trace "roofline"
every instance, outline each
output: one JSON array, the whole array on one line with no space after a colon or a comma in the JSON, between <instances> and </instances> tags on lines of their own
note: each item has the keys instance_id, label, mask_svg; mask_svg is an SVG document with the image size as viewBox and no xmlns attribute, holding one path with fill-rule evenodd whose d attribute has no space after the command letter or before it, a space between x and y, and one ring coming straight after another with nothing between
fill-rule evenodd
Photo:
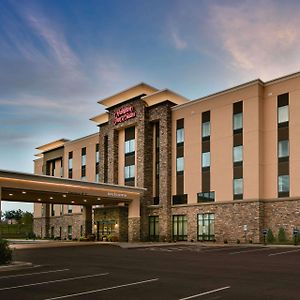
<instances>
[{"instance_id":1,"label":"roofline","mask_svg":"<svg viewBox=\"0 0 300 300\"><path fill-rule=\"evenodd\" d=\"M85 181L78 180L66 178L61 178L52 176L42 175L38 175L31 173L27 173L15 171L3 170L0 169L0 177L4 177L6 174L6 177L11 178L12 178L14 174L15 176L20 177L26 177L35 180L41 179L43 182L54 183L61 183L68 184L73 185L71 184L76 184L87 187L98 187L117 188L129 191L142 193L147 190L146 188L142 188L127 186L113 184L105 183L100 183Z\"/></svg>"},{"instance_id":2,"label":"roofline","mask_svg":"<svg viewBox=\"0 0 300 300\"><path fill-rule=\"evenodd\" d=\"M43 152L45 150L43 150L39 148L44 148L46 146L50 145L54 143L60 142L65 143L70 141L71 140L64 138L60 138L62 139L58 139L42 145L35 148L37 150L39 150ZM59 145L58 147L60 147Z\"/></svg>"},{"instance_id":3,"label":"roofline","mask_svg":"<svg viewBox=\"0 0 300 300\"><path fill-rule=\"evenodd\" d=\"M238 85L228 89L226 89L222 91L210 94L206 96L190 101L190 102L178 105L175 106L170 109L175 110L177 110L182 108L185 107L196 104L197 103L203 101L208 100L217 96L225 95L225 94L242 89L243 88L256 84L258 84L264 86L264 82L260 79L257 79Z\"/></svg>"},{"instance_id":4,"label":"roofline","mask_svg":"<svg viewBox=\"0 0 300 300\"><path fill-rule=\"evenodd\" d=\"M264 84L265 86L280 82L285 81L285 80L295 78L300 76L300 71L290 74L286 75L273 79L269 81L266 81Z\"/></svg>"},{"instance_id":5,"label":"roofline","mask_svg":"<svg viewBox=\"0 0 300 300\"><path fill-rule=\"evenodd\" d=\"M99 134L99 132L98 132L82 137L72 140L69 141L64 144L64 145L68 145L73 143L76 142L90 138L94 136L100 135Z\"/></svg>"},{"instance_id":6,"label":"roofline","mask_svg":"<svg viewBox=\"0 0 300 300\"><path fill-rule=\"evenodd\" d=\"M146 95L140 98L143 100L149 97L151 97L158 94L165 92L169 92L179 97L186 99L187 101L191 101L189 99L183 96L182 95L175 92L167 88L163 89L162 89L155 92L151 94L147 95Z\"/></svg>"},{"instance_id":7,"label":"roofline","mask_svg":"<svg viewBox=\"0 0 300 300\"><path fill-rule=\"evenodd\" d=\"M131 89L136 88L136 87L144 85L149 87L155 90L159 90L158 89L150 85L143 82L141 82L137 84L125 89L118 92L112 95L99 100L96 102L102 105L104 104L100 103L110 98L112 98L118 95L128 91Z\"/></svg>"}]
</instances>

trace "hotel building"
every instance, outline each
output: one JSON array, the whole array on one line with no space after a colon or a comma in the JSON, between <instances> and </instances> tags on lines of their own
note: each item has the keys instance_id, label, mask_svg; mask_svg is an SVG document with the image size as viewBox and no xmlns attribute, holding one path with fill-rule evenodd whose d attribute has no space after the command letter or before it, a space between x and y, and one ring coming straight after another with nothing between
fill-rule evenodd
<instances>
[{"instance_id":1,"label":"hotel building","mask_svg":"<svg viewBox=\"0 0 300 300\"><path fill-rule=\"evenodd\" d=\"M106 108L105 112L90 119L100 128L97 133L72 141L63 139L38 147L40 157L35 160L35 173L81 181L105 183L121 186L131 186L145 189L136 208L136 213L128 213L128 203L121 200L101 202L93 207L93 230L98 239L110 237L120 241L168 241L173 240L233 242L262 242L262 229L271 229L275 235L281 226L286 230L287 236L291 239L293 228L300 226L300 72L266 82L256 80L192 101L167 89L159 90L143 82L98 102ZM84 234L84 225L82 219L82 207L75 203L67 205L34 203L34 228L36 235L66 238L78 238Z\"/></svg>"}]
</instances>

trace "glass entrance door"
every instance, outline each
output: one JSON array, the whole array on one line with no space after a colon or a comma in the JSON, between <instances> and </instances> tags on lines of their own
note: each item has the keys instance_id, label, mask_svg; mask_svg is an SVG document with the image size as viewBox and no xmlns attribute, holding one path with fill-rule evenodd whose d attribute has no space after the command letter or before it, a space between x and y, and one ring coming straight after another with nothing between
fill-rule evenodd
<instances>
[{"instance_id":1,"label":"glass entrance door","mask_svg":"<svg viewBox=\"0 0 300 300\"><path fill-rule=\"evenodd\" d=\"M215 238L214 226L214 222L215 218L214 219L214 214L210 213L206 213L208 214L198 214L198 240L201 241L213 241Z\"/></svg>"}]
</instances>

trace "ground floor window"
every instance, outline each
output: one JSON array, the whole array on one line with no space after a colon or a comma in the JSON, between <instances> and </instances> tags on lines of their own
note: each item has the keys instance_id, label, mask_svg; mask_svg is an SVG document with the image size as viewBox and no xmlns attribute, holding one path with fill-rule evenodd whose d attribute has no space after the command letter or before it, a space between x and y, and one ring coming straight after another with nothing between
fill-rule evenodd
<instances>
[{"instance_id":1,"label":"ground floor window","mask_svg":"<svg viewBox=\"0 0 300 300\"><path fill-rule=\"evenodd\" d=\"M54 227L51 227L51 238L54 239Z\"/></svg>"},{"instance_id":2,"label":"ground floor window","mask_svg":"<svg viewBox=\"0 0 300 300\"><path fill-rule=\"evenodd\" d=\"M149 237L150 241L158 241L159 239L159 216L149 216Z\"/></svg>"},{"instance_id":3,"label":"ground floor window","mask_svg":"<svg viewBox=\"0 0 300 300\"><path fill-rule=\"evenodd\" d=\"M68 239L71 240L72 240L72 227L70 224L68 227Z\"/></svg>"},{"instance_id":4,"label":"ground floor window","mask_svg":"<svg viewBox=\"0 0 300 300\"><path fill-rule=\"evenodd\" d=\"M97 221L97 240L107 239L108 236L112 234L115 234L115 230L116 222L115 220L99 220L101 221Z\"/></svg>"},{"instance_id":5,"label":"ground floor window","mask_svg":"<svg viewBox=\"0 0 300 300\"><path fill-rule=\"evenodd\" d=\"M187 216L185 215L173 215L173 239L178 241L182 241L187 240Z\"/></svg>"},{"instance_id":6,"label":"ground floor window","mask_svg":"<svg viewBox=\"0 0 300 300\"><path fill-rule=\"evenodd\" d=\"M201 241L210 241L215 239L214 224L214 214L212 213L207 213L205 214L198 214L198 240Z\"/></svg>"}]
</instances>

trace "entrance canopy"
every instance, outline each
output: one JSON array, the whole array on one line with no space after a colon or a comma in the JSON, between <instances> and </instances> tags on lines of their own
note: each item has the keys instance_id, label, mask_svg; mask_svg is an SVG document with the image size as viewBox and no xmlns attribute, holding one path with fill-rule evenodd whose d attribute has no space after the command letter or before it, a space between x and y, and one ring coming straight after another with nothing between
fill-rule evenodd
<instances>
[{"instance_id":1,"label":"entrance canopy","mask_svg":"<svg viewBox=\"0 0 300 300\"><path fill-rule=\"evenodd\" d=\"M105 204L116 205L139 201L145 189L132 187L100 183L95 183L70 179L59 178L51 176L37 175L4 170L0 170L0 201L29 202L56 204L67 204L88 206L93 205L101 205Z\"/></svg>"}]
</instances>

